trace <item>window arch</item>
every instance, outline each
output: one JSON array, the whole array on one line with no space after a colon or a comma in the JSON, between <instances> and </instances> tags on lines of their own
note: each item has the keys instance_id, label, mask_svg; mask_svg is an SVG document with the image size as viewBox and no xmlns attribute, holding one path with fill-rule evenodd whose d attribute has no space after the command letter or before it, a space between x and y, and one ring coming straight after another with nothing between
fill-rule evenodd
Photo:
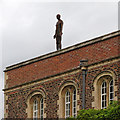
<instances>
[{"instance_id":1,"label":"window arch","mask_svg":"<svg viewBox=\"0 0 120 120\"><path fill-rule=\"evenodd\" d=\"M110 101L117 100L117 98L114 93L115 93L116 89L117 91L117 85L116 87L114 83L116 78L116 77L114 73L110 71L107 71L103 72L96 77L94 81L94 92L93 90L92 95L94 98L94 102L92 102L92 107L96 108L97 109L103 109L107 107L110 102Z\"/></svg>"},{"instance_id":2,"label":"window arch","mask_svg":"<svg viewBox=\"0 0 120 120\"><path fill-rule=\"evenodd\" d=\"M60 88L59 95L59 100L57 102L58 106L59 104L59 108L58 112L59 118L65 118L69 117L73 116L71 117L76 117L77 113L77 112L79 109L79 105L77 105L77 100L79 97L79 95L77 95L77 87L76 87L77 85L73 83L67 83L63 84Z\"/></svg>"},{"instance_id":3,"label":"window arch","mask_svg":"<svg viewBox=\"0 0 120 120\"><path fill-rule=\"evenodd\" d=\"M37 120L37 118L41 118L42 119L46 117L44 113L44 109L46 105L45 105L44 101L45 97L43 93L42 95L41 92L34 92L30 94L27 99L27 109L26 110L27 114L27 118L33 118L33 120Z\"/></svg>"}]
</instances>

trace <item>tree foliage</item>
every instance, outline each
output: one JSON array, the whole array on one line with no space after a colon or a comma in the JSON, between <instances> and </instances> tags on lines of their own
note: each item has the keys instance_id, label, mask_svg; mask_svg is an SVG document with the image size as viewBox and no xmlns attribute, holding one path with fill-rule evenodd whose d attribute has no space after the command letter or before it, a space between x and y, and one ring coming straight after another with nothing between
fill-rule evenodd
<instances>
[{"instance_id":1,"label":"tree foliage","mask_svg":"<svg viewBox=\"0 0 120 120\"><path fill-rule=\"evenodd\" d=\"M97 120L95 119L100 120L119 120L120 118L120 103L116 101L113 101L106 109L96 110L97 109L80 110L76 118L69 118L66 120Z\"/></svg>"}]
</instances>

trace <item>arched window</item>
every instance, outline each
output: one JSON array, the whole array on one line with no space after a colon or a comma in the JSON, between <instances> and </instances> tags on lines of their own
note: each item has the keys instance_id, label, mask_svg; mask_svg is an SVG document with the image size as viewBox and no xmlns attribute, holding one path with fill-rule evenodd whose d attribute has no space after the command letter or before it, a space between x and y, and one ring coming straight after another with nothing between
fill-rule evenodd
<instances>
[{"instance_id":1,"label":"arched window","mask_svg":"<svg viewBox=\"0 0 120 120\"><path fill-rule=\"evenodd\" d=\"M33 115L31 117L34 119L32 120L37 120L37 118L41 118L41 120L43 119L44 109L44 101L42 96L40 95L37 95L33 96L31 100L31 104L34 104L32 105L31 106L32 110L33 108ZM32 107L32 106L33 106L34 107Z\"/></svg>"},{"instance_id":2,"label":"arched window","mask_svg":"<svg viewBox=\"0 0 120 120\"><path fill-rule=\"evenodd\" d=\"M117 84L115 87L115 83L114 85L116 77L114 73L109 71L106 71L106 72L99 74L94 81L94 92L93 90L92 95L94 98L94 102L92 102L92 107L94 107L96 109L103 109L107 107L111 101L116 100L118 100L117 96L115 96L115 93L117 89L116 90L117 86Z\"/></svg>"},{"instance_id":3,"label":"arched window","mask_svg":"<svg viewBox=\"0 0 120 120\"><path fill-rule=\"evenodd\" d=\"M76 88L73 92L73 99L72 110L73 108L72 112L72 116L75 117L76 117Z\"/></svg>"},{"instance_id":4,"label":"arched window","mask_svg":"<svg viewBox=\"0 0 120 120\"><path fill-rule=\"evenodd\" d=\"M57 102L57 103L59 107L58 114L59 114L59 118L62 118L75 117L77 116L77 112L79 109L78 105L79 106L78 104L77 106L77 98L79 98L79 95L77 95L77 90L74 84L72 83L65 83L61 88L59 94L59 98L60 98Z\"/></svg>"},{"instance_id":5,"label":"arched window","mask_svg":"<svg viewBox=\"0 0 120 120\"><path fill-rule=\"evenodd\" d=\"M27 111L26 109L27 114L27 118L33 118L33 120L38 120L36 119L41 118L41 120L44 118L46 118L46 114L44 113L45 103L44 104L45 95L43 94L42 96L42 92L35 92L31 93L28 97L27 102Z\"/></svg>"},{"instance_id":6,"label":"arched window","mask_svg":"<svg viewBox=\"0 0 120 120\"><path fill-rule=\"evenodd\" d=\"M107 103L106 105L107 101L107 97L106 99L107 95L106 97L107 93L107 83L104 81L101 86L101 109L107 108L106 107Z\"/></svg>"},{"instance_id":7,"label":"arched window","mask_svg":"<svg viewBox=\"0 0 120 120\"><path fill-rule=\"evenodd\" d=\"M65 118L71 117L70 116L70 93L67 89L67 91L65 95Z\"/></svg>"},{"instance_id":8,"label":"arched window","mask_svg":"<svg viewBox=\"0 0 120 120\"><path fill-rule=\"evenodd\" d=\"M114 91L113 80L111 80L109 86L109 102L111 103L113 101L114 95Z\"/></svg>"},{"instance_id":9,"label":"arched window","mask_svg":"<svg viewBox=\"0 0 120 120\"><path fill-rule=\"evenodd\" d=\"M36 120L38 117L38 102L36 98L33 103L33 116L34 120Z\"/></svg>"}]
</instances>

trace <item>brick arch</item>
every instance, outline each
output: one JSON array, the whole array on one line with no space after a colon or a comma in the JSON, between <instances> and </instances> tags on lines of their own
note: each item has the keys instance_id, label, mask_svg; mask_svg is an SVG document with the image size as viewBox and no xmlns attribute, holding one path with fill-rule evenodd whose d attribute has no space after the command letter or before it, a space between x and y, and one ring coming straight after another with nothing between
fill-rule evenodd
<instances>
[{"instance_id":1,"label":"brick arch","mask_svg":"<svg viewBox=\"0 0 120 120\"><path fill-rule=\"evenodd\" d=\"M115 96L115 92L117 91L117 85L116 87L115 82L116 78L117 80L115 72L111 70L105 70L107 71L103 71L96 75L96 76L93 81L95 82L93 82L94 90L92 93L93 98L94 96L94 101L92 103L92 107L96 109L101 109L101 94L100 89L101 91L101 85L103 81L106 81L108 85L112 78L113 81L114 87L114 100L117 100L117 96ZM107 78L109 79L106 79Z\"/></svg>"},{"instance_id":2,"label":"brick arch","mask_svg":"<svg viewBox=\"0 0 120 120\"><path fill-rule=\"evenodd\" d=\"M30 93L27 97L26 101L27 107L26 111L27 115L27 118L32 118L32 113L31 115L32 112L32 108L31 110L32 106L32 104L31 100L32 102L35 96L39 96L40 98L44 97L43 98L45 102L46 95L45 92L41 89L37 90L34 90L31 92ZM46 104L44 101L44 109L46 109ZM44 119L46 117L46 113L44 113L43 115Z\"/></svg>"}]
</instances>

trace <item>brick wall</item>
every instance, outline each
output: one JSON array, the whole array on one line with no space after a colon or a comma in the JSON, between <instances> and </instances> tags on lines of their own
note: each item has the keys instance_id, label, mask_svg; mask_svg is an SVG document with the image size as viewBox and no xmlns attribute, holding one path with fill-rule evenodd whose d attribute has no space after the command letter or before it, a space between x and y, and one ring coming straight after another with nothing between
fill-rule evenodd
<instances>
[{"instance_id":1,"label":"brick wall","mask_svg":"<svg viewBox=\"0 0 120 120\"><path fill-rule=\"evenodd\" d=\"M120 36L116 36L107 40L99 42L86 46L67 52L66 53L51 57L34 63L24 66L11 70L7 72L8 76L9 76L7 81L6 82L8 85L8 87L12 87L16 85L18 85L32 81L43 78L49 76L53 75L78 67L81 59L87 59L89 60L88 64L91 64L97 62L114 57L117 57L119 53L119 44Z\"/></svg>"}]
</instances>

